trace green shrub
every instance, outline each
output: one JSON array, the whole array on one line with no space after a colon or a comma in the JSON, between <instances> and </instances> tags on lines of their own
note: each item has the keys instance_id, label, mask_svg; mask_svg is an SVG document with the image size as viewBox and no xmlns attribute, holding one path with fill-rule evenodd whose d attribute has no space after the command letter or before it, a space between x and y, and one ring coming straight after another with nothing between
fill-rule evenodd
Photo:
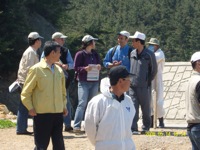
<instances>
[{"instance_id":1,"label":"green shrub","mask_svg":"<svg viewBox=\"0 0 200 150\"><path fill-rule=\"evenodd\" d=\"M13 121L7 120L0 120L0 129L6 128L15 127L16 125L16 123L11 122Z\"/></svg>"}]
</instances>

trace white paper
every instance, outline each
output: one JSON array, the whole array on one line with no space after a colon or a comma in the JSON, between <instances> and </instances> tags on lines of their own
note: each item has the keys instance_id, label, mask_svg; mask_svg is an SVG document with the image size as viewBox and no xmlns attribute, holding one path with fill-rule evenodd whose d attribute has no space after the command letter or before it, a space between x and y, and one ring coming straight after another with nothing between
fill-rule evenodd
<instances>
[{"instance_id":1,"label":"white paper","mask_svg":"<svg viewBox=\"0 0 200 150\"><path fill-rule=\"evenodd\" d=\"M92 69L91 70L87 72L87 81L98 81L99 79L99 73L98 66L94 64L90 64L88 65L92 67Z\"/></svg>"},{"instance_id":2,"label":"white paper","mask_svg":"<svg viewBox=\"0 0 200 150\"><path fill-rule=\"evenodd\" d=\"M20 87L20 85L18 81L17 80L13 82L9 87L9 91L10 93L13 92Z\"/></svg>"}]
</instances>

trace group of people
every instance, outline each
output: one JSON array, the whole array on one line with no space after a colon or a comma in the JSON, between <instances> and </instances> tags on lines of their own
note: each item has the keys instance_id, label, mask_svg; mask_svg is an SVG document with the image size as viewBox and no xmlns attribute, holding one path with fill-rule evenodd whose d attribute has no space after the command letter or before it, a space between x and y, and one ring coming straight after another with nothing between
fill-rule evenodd
<instances>
[{"instance_id":1,"label":"group of people","mask_svg":"<svg viewBox=\"0 0 200 150\"><path fill-rule=\"evenodd\" d=\"M65 127L64 131L81 132L81 121L85 118L85 130L91 142L95 145L96 149L106 149L116 147L119 149L135 149L134 143L131 139L132 132L138 132L139 106L141 106L143 123L142 131L148 131L152 126L153 111L152 100L152 91L154 91L159 95L157 100L158 108L159 127L164 127L163 116L164 116L163 99L162 71L164 66L165 58L164 54L159 46L159 41L155 38L150 39L148 47L145 46L146 34L136 31L132 37L129 32L125 31L118 32L118 45L109 49L103 61L104 67L109 68L108 78L102 79L100 87L102 94L98 95L99 83L100 78L99 73L101 70L101 60L99 55L95 49L95 44L98 39L86 34L82 39L82 46L75 56L74 62L69 51L64 45L67 36L59 32L53 33L51 41L45 42L40 62L38 56L37 51L41 46L43 37L36 32L31 32L28 36L29 46L24 52L20 62L18 73L18 81L21 87L21 99L18 110L17 129L16 133L30 135L32 132L27 131L27 123L28 115L32 116L34 121L33 127L34 133L36 149L47 149L51 137L52 139L53 147L60 150L64 149L64 145L62 132L64 123ZM76 78L78 81L78 105L75 113L73 129L71 125L71 120L69 94L68 88L69 84L69 75L67 70L74 69L76 73ZM132 46L128 45L128 39L132 39Z\"/></svg>"}]
</instances>

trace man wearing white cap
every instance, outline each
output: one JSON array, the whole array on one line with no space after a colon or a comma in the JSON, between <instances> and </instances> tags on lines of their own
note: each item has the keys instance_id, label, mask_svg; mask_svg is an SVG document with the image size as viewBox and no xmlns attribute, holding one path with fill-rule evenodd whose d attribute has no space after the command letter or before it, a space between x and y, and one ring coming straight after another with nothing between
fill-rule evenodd
<instances>
[{"instance_id":1,"label":"man wearing white cap","mask_svg":"<svg viewBox=\"0 0 200 150\"><path fill-rule=\"evenodd\" d=\"M68 103L67 102L68 115L64 117L64 121L65 127L64 131L69 132L73 130L73 128L71 126L71 105L69 95L69 88L70 82L72 79L73 78L69 76L71 75L66 71L73 69L74 69L74 62L72 58L71 54L68 48L64 47L65 41L65 39L68 37L63 34L59 32L55 32L52 36L52 40L58 43L61 47L61 54L60 58L61 62L56 64L60 65L63 69L65 74L66 80L67 97Z\"/></svg>"},{"instance_id":2,"label":"man wearing white cap","mask_svg":"<svg viewBox=\"0 0 200 150\"><path fill-rule=\"evenodd\" d=\"M155 53L158 69L157 74L152 82L152 94L155 94L156 91L157 97L157 117L159 120L159 126L157 127L164 128L164 122L163 117L165 112L163 107L164 103L163 94L163 82L162 73L164 68L165 60L165 56L163 52L160 48L160 44L159 40L155 38L151 38L149 42L147 43L149 44L148 49ZM153 127L153 108L153 100L152 98L151 105L151 127Z\"/></svg>"},{"instance_id":3,"label":"man wearing white cap","mask_svg":"<svg viewBox=\"0 0 200 150\"><path fill-rule=\"evenodd\" d=\"M20 61L18 72L18 81L20 84L22 90L29 68L33 66L35 64L39 62L39 58L37 54L37 50L41 47L42 41L41 43L41 39L44 39L36 32L31 32L28 36L28 40L29 46L24 52ZM19 134L29 135L33 133L34 132L28 132L27 129L28 112L27 108L23 105L21 101L20 102L17 114L17 127L16 134L21 135ZM21 91L20 92L21 94Z\"/></svg>"},{"instance_id":4,"label":"man wearing white cap","mask_svg":"<svg viewBox=\"0 0 200 150\"><path fill-rule=\"evenodd\" d=\"M108 68L112 68L114 66L122 65L126 67L129 72L130 70L130 54L133 48L131 47L127 44L129 39L130 33L126 31L122 31L118 33L118 45L109 49L104 59L103 63L104 67Z\"/></svg>"},{"instance_id":5,"label":"man wearing white cap","mask_svg":"<svg viewBox=\"0 0 200 150\"><path fill-rule=\"evenodd\" d=\"M194 71L192 74L190 79L189 80L188 85L186 91L186 120L188 124L187 128L187 132L189 137L192 144L192 149L195 150L199 150L200 148L200 138L199 140L200 134L200 52L196 52L192 55L191 60L191 64Z\"/></svg>"},{"instance_id":6,"label":"man wearing white cap","mask_svg":"<svg viewBox=\"0 0 200 150\"><path fill-rule=\"evenodd\" d=\"M134 35L129 37L129 38L133 39L132 42L134 48L136 48L131 52L130 63L131 67L130 68L130 73L134 74L133 79L132 77L131 85L129 90L129 94L133 101L136 110L136 114L133 120L132 126L131 128L133 132L133 133L138 131L138 127L137 123L139 118L139 105L141 105L142 115L143 122L142 131L148 131L150 127L151 123L151 106L150 108L151 102L151 82L154 78L156 76L157 70L157 66L156 59L154 53L149 50L144 46L145 44L145 38L146 38L145 34L140 32L136 31Z\"/></svg>"}]
</instances>

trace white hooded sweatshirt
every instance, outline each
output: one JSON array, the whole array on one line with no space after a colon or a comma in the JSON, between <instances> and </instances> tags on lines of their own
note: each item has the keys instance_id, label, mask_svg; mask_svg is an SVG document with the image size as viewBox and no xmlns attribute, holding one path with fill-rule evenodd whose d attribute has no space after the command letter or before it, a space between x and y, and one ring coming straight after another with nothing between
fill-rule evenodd
<instances>
[{"instance_id":1,"label":"white hooded sweatshirt","mask_svg":"<svg viewBox=\"0 0 200 150\"><path fill-rule=\"evenodd\" d=\"M101 86L100 84L102 94L100 94L92 98L92 99L88 104L85 115L85 130L88 138L95 147L95 150L135 150L135 145L132 139L132 135L131 128L132 121L135 114L135 109L133 103L131 99L128 95L124 94L124 98L125 99L120 102L113 98L112 95L109 90L109 78L105 78L101 80Z\"/></svg>"}]
</instances>

